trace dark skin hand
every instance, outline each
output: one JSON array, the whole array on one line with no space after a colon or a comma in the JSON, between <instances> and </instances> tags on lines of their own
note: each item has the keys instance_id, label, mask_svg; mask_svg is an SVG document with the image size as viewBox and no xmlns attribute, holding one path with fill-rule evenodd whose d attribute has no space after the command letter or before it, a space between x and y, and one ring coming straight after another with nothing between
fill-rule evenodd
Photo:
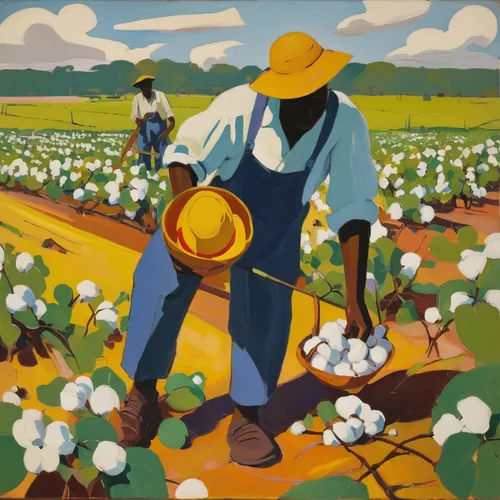
<instances>
[{"instance_id":1,"label":"dark skin hand","mask_svg":"<svg viewBox=\"0 0 500 500\"><path fill-rule=\"evenodd\" d=\"M339 238L344 264L346 287L346 317L347 321L346 336L352 338L356 337L366 341L372 331L372 322L364 298L365 291L370 229L369 222L361 220L351 220L342 226L339 232ZM328 95L328 87L324 86L310 95L296 99L280 100L280 120L283 130L291 148L295 145L302 136L313 127L325 112ZM189 166L178 163L174 163L169 166L171 184L174 196L196 185L197 181L195 173Z\"/></svg>"}]
</instances>

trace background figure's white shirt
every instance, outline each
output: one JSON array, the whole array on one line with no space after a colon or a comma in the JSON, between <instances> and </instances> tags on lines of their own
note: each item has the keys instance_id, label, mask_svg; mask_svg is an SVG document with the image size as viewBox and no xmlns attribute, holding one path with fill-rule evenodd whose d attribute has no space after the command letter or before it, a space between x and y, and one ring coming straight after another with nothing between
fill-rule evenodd
<instances>
[{"instance_id":1,"label":"background figure's white shirt","mask_svg":"<svg viewBox=\"0 0 500 500\"><path fill-rule=\"evenodd\" d=\"M156 90L152 90L151 98L148 101L141 92L134 97L132 105L132 112L131 117L134 122L138 118L142 119L147 112L153 113L157 111L162 119L166 120L167 118L174 117L168 100L164 93Z\"/></svg>"},{"instance_id":2,"label":"background figure's white shirt","mask_svg":"<svg viewBox=\"0 0 500 500\"><path fill-rule=\"evenodd\" d=\"M339 101L339 108L335 125L308 178L303 194L303 204L307 203L318 187L329 177L329 188L326 201L332 212L327 218L331 230L337 232L348 220L359 219L376 222L379 210L372 200L377 195L378 183L370 152L370 139L366 122L363 116L345 94L336 91ZM164 165L176 162L191 165L201 183L206 184L218 173L224 181L234 174L243 155L252 111L257 94L246 84L226 91L215 99L208 109L186 120L180 128L175 143L167 147L164 156ZM325 113L311 130L304 134L291 151L279 119L279 99L269 98L261 126L255 141L254 156L268 169L285 173L302 171L316 144L324 119Z\"/></svg>"}]
</instances>

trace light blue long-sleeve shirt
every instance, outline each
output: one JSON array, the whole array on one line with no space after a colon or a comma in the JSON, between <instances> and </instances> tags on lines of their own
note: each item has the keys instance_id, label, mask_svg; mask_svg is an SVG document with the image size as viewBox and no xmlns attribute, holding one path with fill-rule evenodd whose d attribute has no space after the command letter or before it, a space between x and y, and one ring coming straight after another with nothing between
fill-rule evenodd
<instances>
[{"instance_id":1,"label":"light blue long-sleeve shirt","mask_svg":"<svg viewBox=\"0 0 500 500\"><path fill-rule=\"evenodd\" d=\"M373 224L378 218L378 209L373 200L377 193L378 185L376 172L370 155L370 139L366 122L362 114L344 93L336 92L339 99L339 109L334 127L309 176L303 192L303 204L307 203L321 184L326 181L329 185L326 201L330 212L326 218L332 231L336 232L347 222L354 219L366 220ZM223 180L228 180L235 173L243 154L256 93L246 84L229 90L218 96L206 110L186 120L179 129L175 143L167 147L163 159L165 165L175 162L191 165L201 184L208 184L217 172ZM261 126L255 141L254 156L267 168L278 172L289 173L303 170L316 144L324 119L324 114L309 132L304 134L291 150L279 120L279 99L269 98Z\"/></svg>"}]
</instances>

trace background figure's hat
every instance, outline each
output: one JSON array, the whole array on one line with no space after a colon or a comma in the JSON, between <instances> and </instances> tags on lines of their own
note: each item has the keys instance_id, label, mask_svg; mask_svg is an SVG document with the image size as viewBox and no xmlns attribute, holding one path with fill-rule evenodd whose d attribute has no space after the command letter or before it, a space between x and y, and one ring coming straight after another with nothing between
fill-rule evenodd
<instances>
[{"instance_id":1,"label":"background figure's hat","mask_svg":"<svg viewBox=\"0 0 500 500\"><path fill-rule=\"evenodd\" d=\"M155 77L151 75L140 75L132 85L133 87L137 87L139 83L144 82L142 81L150 80L154 81L155 79Z\"/></svg>"},{"instance_id":2,"label":"background figure's hat","mask_svg":"<svg viewBox=\"0 0 500 500\"><path fill-rule=\"evenodd\" d=\"M162 226L165 243L172 257L201 275L206 276L220 273L231 266L245 252L249 245L253 234L253 228L249 211L242 201L227 190L211 187L204 187L200 186L186 190L175 197L166 208L162 218Z\"/></svg>"},{"instance_id":3,"label":"background figure's hat","mask_svg":"<svg viewBox=\"0 0 500 500\"><path fill-rule=\"evenodd\" d=\"M282 99L292 99L302 97L312 93L325 85L330 81L348 64L352 56L346 53L325 49L313 38L305 33L297 32L284 34L272 44L269 57L271 66L255 79L250 85L253 90L267 96Z\"/></svg>"}]
</instances>

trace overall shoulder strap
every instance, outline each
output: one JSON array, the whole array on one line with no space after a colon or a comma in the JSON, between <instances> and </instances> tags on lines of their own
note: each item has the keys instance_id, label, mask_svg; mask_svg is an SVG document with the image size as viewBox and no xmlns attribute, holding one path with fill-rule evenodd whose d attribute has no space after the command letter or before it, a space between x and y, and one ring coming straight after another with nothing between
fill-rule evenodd
<instances>
[{"instance_id":1,"label":"overall shoulder strap","mask_svg":"<svg viewBox=\"0 0 500 500\"><path fill-rule=\"evenodd\" d=\"M251 117L250 122L247 140L245 150L249 152L253 151L255 143L255 139L262 123L263 115L267 105L268 97L261 94L257 94L256 100L254 106Z\"/></svg>"},{"instance_id":2,"label":"overall shoulder strap","mask_svg":"<svg viewBox=\"0 0 500 500\"><path fill-rule=\"evenodd\" d=\"M314 149L312 154L306 164L307 169L312 169L321 151L325 145L331 133L337 116L339 105L339 100L337 95L332 90L329 93L324 122Z\"/></svg>"}]
</instances>

